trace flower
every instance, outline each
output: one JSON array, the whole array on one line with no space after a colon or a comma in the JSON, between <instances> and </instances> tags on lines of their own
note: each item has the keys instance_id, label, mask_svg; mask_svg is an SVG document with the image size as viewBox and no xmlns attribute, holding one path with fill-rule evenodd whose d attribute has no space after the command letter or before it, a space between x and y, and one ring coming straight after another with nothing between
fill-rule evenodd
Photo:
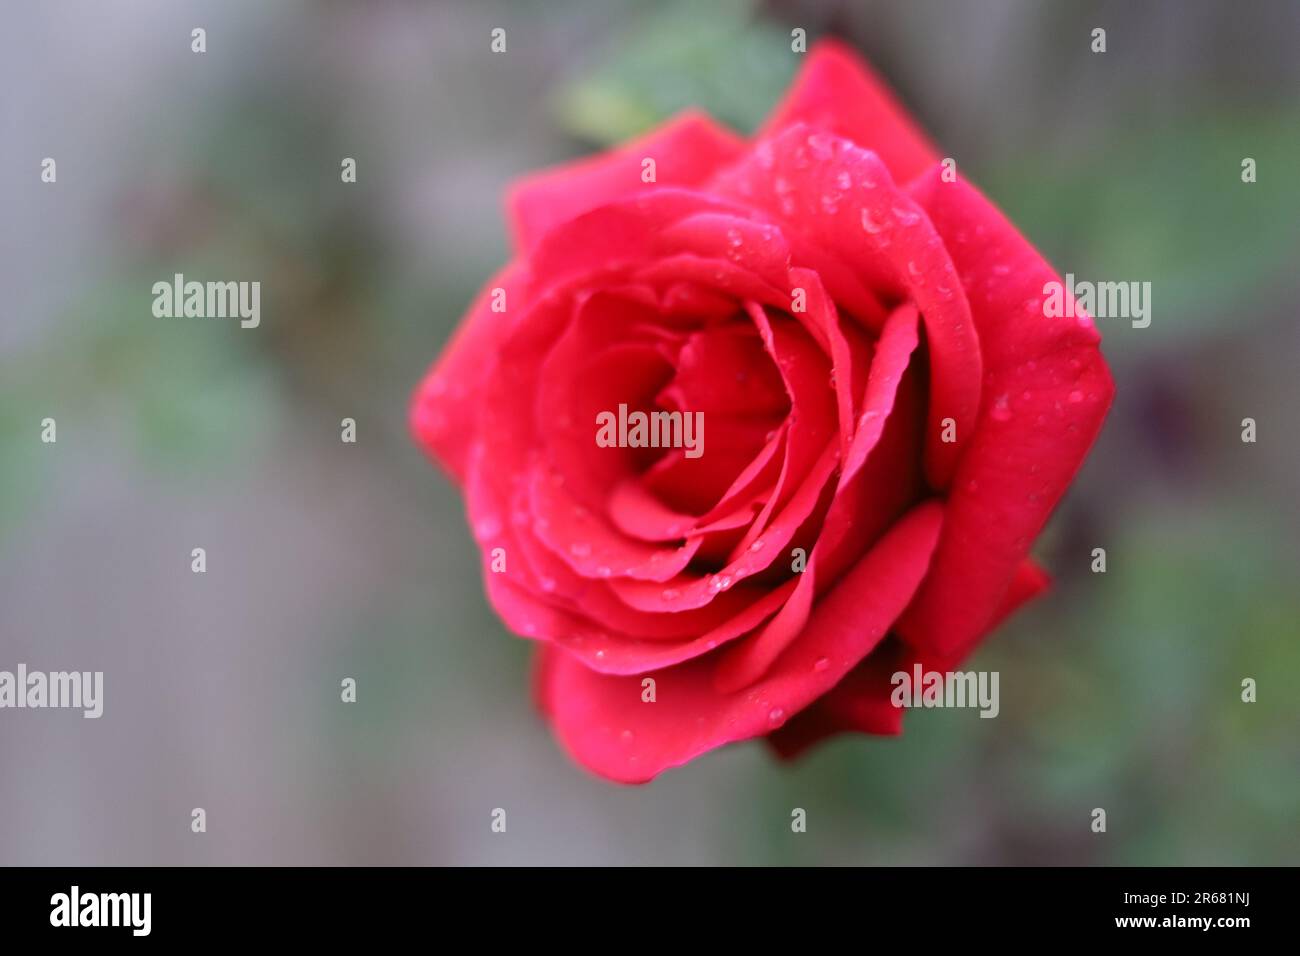
<instances>
[{"instance_id":1,"label":"flower","mask_svg":"<svg viewBox=\"0 0 1300 956\"><path fill-rule=\"evenodd\" d=\"M890 702L890 674L917 666L942 671L959 663L1008 613L1048 583L1026 554L1100 429L1114 389L1089 318L1044 316L1041 289L1057 274L989 202L946 164L865 64L840 44L822 42L765 126L749 142L691 111L620 149L527 177L509 192L515 257L488 285L415 393L409 414L414 436L463 488L491 602L510 629L540 643L535 692L562 745L585 767L612 780L637 783L726 743L761 736L788 755L833 732L899 733L902 712ZM696 449L683 430L697 421Z\"/></svg>"}]
</instances>

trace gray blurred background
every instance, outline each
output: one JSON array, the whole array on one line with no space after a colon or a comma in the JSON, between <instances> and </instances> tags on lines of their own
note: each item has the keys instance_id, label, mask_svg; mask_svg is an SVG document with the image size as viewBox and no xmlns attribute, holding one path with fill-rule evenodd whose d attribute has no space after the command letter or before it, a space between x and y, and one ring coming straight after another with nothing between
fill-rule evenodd
<instances>
[{"instance_id":1,"label":"gray blurred background","mask_svg":"<svg viewBox=\"0 0 1300 956\"><path fill-rule=\"evenodd\" d=\"M604 2L75 2L6 4L0 18L3 113L0 352L0 668L104 670L106 715L96 722L67 711L0 711L0 864L959 863L1227 864L1296 862L1300 825L1297 379L1300 227L1300 3L1176 2L1068 4L1011 0L677 5ZM1058 586L984 645L975 666L1001 671L1001 718L983 722L971 710L915 713L901 739L840 738L796 764L779 764L756 742L724 749L639 789L606 784L568 763L528 699L528 643L506 634L486 605L458 495L406 437L405 401L476 290L507 255L500 193L514 175L630 135L693 102L748 132L793 75L789 30L846 37L878 66L938 142L1060 268L1082 278L1153 282L1152 327L1099 321L1120 393L1101 442L1036 550ZM172 277L262 280L262 324L151 317L152 284ZM508 54L488 53L489 30L507 29ZM358 420L358 444L339 442L340 418ZM1108 549L1108 574L1089 573L1090 550ZM358 183L339 182L341 157L358 159ZM1241 678L1258 680L1259 703L1240 703ZM790 808L807 809L808 833L790 833ZM339 681L357 678L358 703L340 703ZM1092 807L1108 810L1108 833L1089 832ZM58 184L40 182L40 159L57 159ZM40 443L42 418L58 420L58 444ZM1239 441L1245 416L1259 420L1258 444ZM489 832L492 808L508 810L508 833ZM190 573L191 548L207 549L207 574ZM207 834L190 833L191 808L207 810ZM1090 52L1092 27L1108 29L1106 54ZM1240 182L1245 156L1258 160L1259 182ZM195 26L207 29L207 54L189 51Z\"/></svg>"}]
</instances>

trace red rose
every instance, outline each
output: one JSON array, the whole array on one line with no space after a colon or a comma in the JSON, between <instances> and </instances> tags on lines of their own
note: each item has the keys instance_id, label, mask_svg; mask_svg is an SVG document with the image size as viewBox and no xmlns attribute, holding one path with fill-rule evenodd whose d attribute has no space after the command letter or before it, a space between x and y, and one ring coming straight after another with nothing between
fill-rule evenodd
<instances>
[{"instance_id":1,"label":"red rose","mask_svg":"<svg viewBox=\"0 0 1300 956\"><path fill-rule=\"evenodd\" d=\"M974 187L947 175L938 155L864 63L841 45L822 43L765 127L749 142L697 114L685 114L624 148L525 178L509 193L516 257L487 287L413 398L414 436L461 484L484 563L488 598L511 629L540 642L537 695L561 742L582 765L614 781L641 782L723 744L762 735L785 754L837 730L898 734L902 712L890 703L892 672L951 669L1009 612L1047 583L1025 554L1094 441L1114 391L1090 319L1044 317L1040 301L1054 270ZM697 448L602 447L597 424L617 411L622 429L633 412L701 413L707 427Z\"/></svg>"}]
</instances>

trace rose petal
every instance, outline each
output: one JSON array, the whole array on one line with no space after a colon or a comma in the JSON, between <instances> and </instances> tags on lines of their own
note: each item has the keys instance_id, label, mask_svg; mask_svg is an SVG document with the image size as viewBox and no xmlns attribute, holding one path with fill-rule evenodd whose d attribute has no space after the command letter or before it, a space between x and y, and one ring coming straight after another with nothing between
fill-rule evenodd
<instances>
[{"instance_id":1,"label":"rose petal","mask_svg":"<svg viewBox=\"0 0 1300 956\"><path fill-rule=\"evenodd\" d=\"M746 308L782 377L790 403L785 459L773 493L740 543L739 548L747 547L766 531L770 517L791 500L801 487L810 470L837 433L836 395L830 383L830 361L801 325L785 317L770 317L758 303L746 302Z\"/></svg>"},{"instance_id":2,"label":"rose petal","mask_svg":"<svg viewBox=\"0 0 1300 956\"><path fill-rule=\"evenodd\" d=\"M878 287L894 289L894 298L911 298L923 316L931 368L925 461L927 479L935 489L946 489L961 451L973 432L981 394L981 350L963 289L941 238L922 210L907 193L896 187L879 157L841 138L794 125L772 140L758 145L754 154L721 174L717 186L726 194L741 195L780 218L788 235L813 235L821 245L872 278ZM955 434L947 435L946 419L952 419Z\"/></svg>"},{"instance_id":3,"label":"rose petal","mask_svg":"<svg viewBox=\"0 0 1300 956\"><path fill-rule=\"evenodd\" d=\"M539 672L541 707L551 717L557 737L578 762L600 775L622 782L641 782L723 744L769 733L831 688L878 643L924 576L942 521L942 506L932 501L915 509L884 536L872 551L817 608L807 638L792 646L762 682L737 695L722 695L714 690L708 656L654 673L656 702L642 703L642 677L601 676L563 652L546 648Z\"/></svg>"},{"instance_id":4,"label":"rose petal","mask_svg":"<svg viewBox=\"0 0 1300 956\"><path fill-rule=\"evenodd\" d=\"M701 656L753 629L776 610L793 589L794 582L790 581L774 590L762 591L753 588L754 594L741 609L710 629L689 640L681 641L647 640L632 639L622 635L594 634L580 628L556 634L553 643L597 673L616 675L626 675L651 673ZM663 615L671 619L681 615Z\"/></svg>"},{"instance_id":5,"label":"rose petal","mask_svg":"<svg viewBox=\"0 0 1300 956\"><path fill-rule=\"evenodd\" d=\"M946 671L957 666L961 660L924 659L916 650L895 638L887 641L823 697L769 737L769 743L780 756L787 759L795 757L826 738L842 732L853 732L876 735L896 735L901 733L904 710L891 703L892 675L899 671L911 671L915 663L921 663L924 670ZM1047 575L1028 559L1020 565L994 621L994 627L1050 584Z\"/></svg>"},{"instance_id":6,"label":"rose petal","mask_svg":"<svg viewBox=\"0 0 1300 956\"><path fill-rule=\"evenodd\" d=\"M774 135L793 123L801 122L851 140L881 156L895 178L904 183L937 162L939 154L890 91L887 85L855 51L839 42L827 39L817 42L807 54L805 64L790 89L765 123L756 139Z\"/></svg>"},{"instance_id":7,"label":"rose petal","mask_svg":"<svg viewBox=\"0 0 1300 956\"><path fill-rule=\"evenodd\" d=\"M831 375L836 393L842 450L847 455L854 428L854 395L861 395L861 384L866 382L872 350L870 342L863 333L850 326L848 331L841 325L836 307L816 272L801 268L789 270L793 286L804 291L806 309L791 314L800 321L831 359Z\"/></svg>"},{"instance_id":8,"label":"rose petal","mask_svg":"<svg viewBox=\"0 0 1300 956\"><path fill-rule=\"evenodd\" d=\"M512 302L522 303L522 291L527 281L526 268L512 263L495 276L482 290L439 357L416 389L409 407L408 417L410 430L418 444L460 483L464 482L469 448L474 438L478 407L481 402L482 383L495 360L495 350L507 333L508 325L502 314L492 311L495 288L505 289L507 307Z\"/></svg>"},{"instance_id":9,"label":"rose petal","mask_svg":"<svg viewBox=\"0 0 1300 956\"><path fill-rule=\"evenodd\" d=\"M844 560L838 549L850 535L865 548L887 521L896 516L915 494L914 482L897 441L907 442L916 425L910 421L893 423L896 440L876 466L879 480L870 483L866 494L853 484L869 455L876 449L894 410L900 386L918 340L918 319L914 305L899 308L886 325L868 381L861 419L821 533L790 601L757 633L731 649L722 659L715 676L720 692L735 692L761 678L776 659L805 630L819 586L823 591ZM913 401L900 410L905 417L914 414ZM828 575L825 585L818 581L822 573Z\"/></svg>"},{"instance_id":10,"label":"rose petal","mask_svg":"<svg viewBox=\"0 0 1300 956\"><path fill-rule=\"evenodd\" d=\"M743 140L702 113L690 111L677 116L641 138L615 150L527 175L512 185L506 202L518 249L531 250L548 230L604 203L664 185L693 186L705 182L716 169L738 156L744 148ZM655 183L642 182L643 162L647 158L655 159Z\"/></svg>"},{"instance_id":11,"label":"rose petal","mask_svg":"<svg viewBox=\"0 0 1300 956\"><path fill-rule=\"evenodd\" d=\"M539 540L581 576L602 579L627 577L646 582L664 582L680 573L690 562L702 542L698 536L691 537L680 547L661 547L627 537L610 524L604 515L584 507L570 495L560 474L539 466L532 469L529 478L530 509L534 517L534 532Z\"/></svg>"},{"instance_id":12,"label":"rose petal","mask_svg":"<svg viewBox=\"0 0 1300 956\"><path fill-rule=\"evenodd\" d=\"M914 192L946 242L969 291L973 316L981 338L986 377L979 422L951 486L945 531L932 572L899 629L914 645L957 657L981 636L997 609L1013 574L1079 467L1099 430L1113 395L1113 382L1098 348L1099 336L1088 319L1044 318L1040 304L1045 282L1058 280L1054 271L1001 214L964 181L944 183L937 170L916 182Z\"/></svg>"},{"instance_id":13,"label":"rose petal","mask_svg":"<svg viewBox=\"0 0 1300 956\"><path fill-rule=\"evenodd\" d=\"M828 444L802 484L787 504L768 525L761 538L754 540L717 573L704 576L687 573L657 585L645 580L612 579L610 586L625 603L637 609L679 612L702 606L733 584L766 570L779 557L787 553L787 546L816 508L838 466L838 445ZM694 536L687 541L699 540Z\"/></svg>"}]
</instances>

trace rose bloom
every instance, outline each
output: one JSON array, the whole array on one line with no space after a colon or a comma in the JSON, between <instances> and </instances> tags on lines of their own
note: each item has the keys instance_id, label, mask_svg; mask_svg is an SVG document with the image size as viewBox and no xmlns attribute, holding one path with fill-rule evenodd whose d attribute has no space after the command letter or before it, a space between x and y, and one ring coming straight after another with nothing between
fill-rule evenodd
<instances>
[{"instance_id":1,"label":"rose bloom","mask_svg":"<svg viewBox=\"0 0 1300 956\"><path fill-rule=\"evenodd\" d=\"M560 742L581 765L613 781L640 782L726 743L762 736L783 756L839 731L898 734L903 712L890 701L895 671L955 669L989 631L1048 583L1027 552L1098 433L1114 389L1090 318L1043 316L1044 285L1058 275L1004 217L942 158L865 64L841 44L821 43L765 126L749 141L697 113L685 113L625 147L526 177L509 191L515 257L487 286L415 394L409 415L415 438L460 484L483 561L487 596L510 630L538 642L535 695ZM597 441L598 421L631 412L703 413L702 455L683 447L610 447Z\"/></svg>"}]
</instances>

